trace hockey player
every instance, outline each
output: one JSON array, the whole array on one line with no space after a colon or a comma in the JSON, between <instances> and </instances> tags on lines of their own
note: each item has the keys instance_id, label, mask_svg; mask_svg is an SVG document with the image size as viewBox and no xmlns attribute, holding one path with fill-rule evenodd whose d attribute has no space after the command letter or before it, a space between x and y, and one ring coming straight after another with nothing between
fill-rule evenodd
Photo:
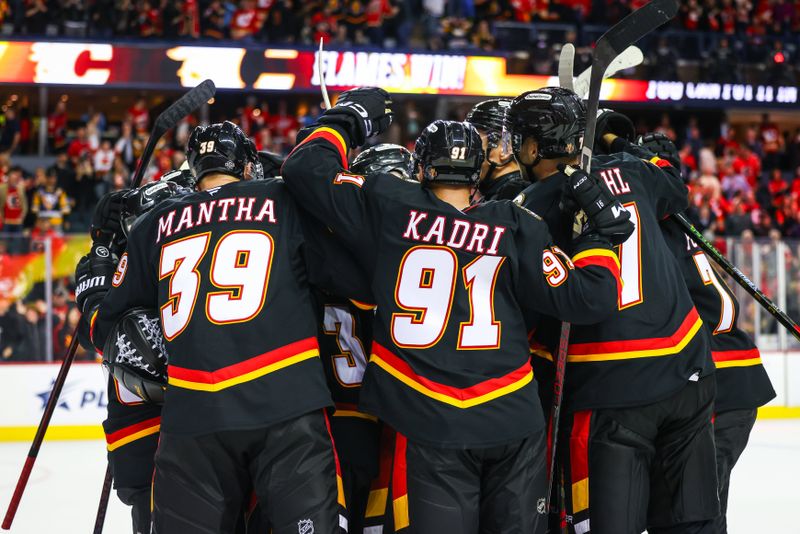
<instances>
[{"instance_id":1,"label":"hockey player","mask_svg":"<svg viewBox=\"0 0 800 534\"><path fill-rule=\"evenodd\" d=\"M554 248L542 222L510 201L469 205L477 183L484 150L478 132L468 123L436 121L422 131L415 152L420 183L404 182L384 173L364 177L347 171L347 151L388 128L392 117L390 96L380 89L365 88L344 92L287 159L282 171L288 187L348 247L368 274L377 309L373 346L360 397L361 408L397 429L392 494L395 528L419 532L485 532L542 533L545 483L543 419L527 354L527 337L519 308L531 302L545 312L577 321L595 321L613 309L616 298L617 262L605 239L595 232L581 237L574 263ZM601 233L626 237L631 225L617 203L592 180L576 184L576 196ZM602 192L604 209L594 202Z\"/></svg>"},{"instance_id":2,"label":"hockey player","mask_svg":"<svg viewBox=\"0 0 800 534\"><path fill-rule=\"evenodd\" d=\"M324 410L331 402L319 361L313 312L300 251L303 241L298 214L281 181L249 182L257 154L237 126L227 122L195 129L186 154L200 191L160 204L139 221L131 233L125 262L120 261L113 282L92 322L94 345L102 346L120 317L133 307L158 308L170 362L152 493L154 532L232 532L252 487L274 533L308 531L331 533L339 530L337 465Z\"/></svg>"},{"instance_id":3,"label":"hockey player","mask_svg":"<svg viewBox=\"0 0 800 534\"><path fill-rule=\"evenodd\" d=\"M693 301L711 336L711 350L716 369L717 394L714 403L714 427L717 473L721 514L715 520L716 534L727 533L726 512L731 472L746 445L757 415L757 408L775 398L775 393L761 360L759 351L751 337L738 327L739 303L728 285L716 273L705 253L685 234L677 223L669 219L661 223L662 232L667 243L679 264ZM640 145L670 162L677 169L680 162L675 145L663 134L650 134L638 140Z\"/></svg>"},{"instance_id":4,"label":"hockey player","mask_svg":"<svg viewBox=\"0 0 800 534\"><path fill-rule=\"evenodd\" d=\"M610 154L594 157L591 170L631 215L637 229L619 248L622 284L616 312L593 326L574 325L569 342L564 399L569 416L563 438L566 486L567 518L574 533L608 534L681 532L686 533L712 532L712 520L718 513L711 418L715 388L708 336L674 260L659 230L659 220L686 207L687 191L677 171L669 163L607 131L608 117L598 124L598 145ZM585 105L573 92L559 88L547 88L518 95L505 115L517 162L538 181L522 193L522 204L543 217L559 245L569 247L573 224L571 212L565 216L559 203L566 176L558 170L561 164L577 162L585 121Z\"/></svg>"},{"instance_id":5,"label":"hockey player","mask_svg":"<svg viewBox=\"0 0 800 534\"><path fill-rule=\"evenodd\" d=\"M474 106L466 116L465 121L473 125L478 131L486 147L479 186L479 190L484 200L512 199L526 187L530 185L530 181L524 179L510 149L508 137L504 129L504 118L506 110L511 103L510 99L501 98L482 101Z\"/></svg>"}]
</instances>

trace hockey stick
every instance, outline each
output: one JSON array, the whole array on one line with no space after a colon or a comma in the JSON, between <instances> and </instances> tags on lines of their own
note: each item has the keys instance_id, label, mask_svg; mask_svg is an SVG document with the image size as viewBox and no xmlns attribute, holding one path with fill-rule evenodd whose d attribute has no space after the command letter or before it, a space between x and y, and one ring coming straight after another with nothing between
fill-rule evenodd
<instances>
[{"instance_id":1,"label":"hockey stick","mask_svg":"<svg viewBox=\"0 0 800 534\"><path fill-rule=\"evenodd\" d=\"M644 59L642 51L636 46L630 46L614 59L605 71L604 78L610 78L620 71L640 65ZM582 98L586 97L589 91L589 85L592 67L590 66L580 74L574 82L572 90Z\"/></svg>"},{"instance_id":2,"label":"hockey stick","mask_svg":"<svg viewBox=\"0 0 800 534\"><path fill-rule=\"evenodd\" d=\"M601 85L607 68L618 55L643 37L674 17L678 9L677 0L654 0L628 15L599 38L593 54L585 132L581 156L581 168L588 174L591 170L591 161L593 150ZM566 320L562 325L557 356L553 390L554 395L549 424L551 436L547 477L547 490L545 508L549 513L554 476L557 442L565 376L569 337L571 326Z\"/></svg>"},{"instance_id":3,"label":"hockey stick","mask_svg":"<svg viewBox=\"0 0 800 534\"><path fill-rule=\"evenodd\" d=\"M599 105L600 91L603 77L607 68L620 53L660 26L674 17L678 9L677 0L654 0L639 9L631 13L610 29L598 39L593 55L587 106L587 122L581 156L581 168L588 173L591 169L591 159L593 151L596 126L596 117Z\"/></svg>"},{"instance_id":4,"label":"hockey stick","mask_svg":"<svg viewBox=\"0 0 800 534\"><path fill-rule=\"evenodd\" d=\"M214 96L216 89L213 81L207 79L187 92L172 104L156 118L154 125L140 159L131 179L131 188L136 188L140 185L157 143L166 132L177 125L180 121L209 100Z\"/></svg>"},{"instance_id":5,"label":"hockey stick","mask_svg":"<svg viewBox=\"0 0 800 534\"><path fill-rule=\"evenodd\" d=\"M100 500L98 504L98 508L94 527L93 534L102 534L108 504L109 500L113 477L110 464L108 462L101 493Z\"/></svg>"},{"instance_id":6,"label":"hockey stick","mask_svg":"<svg viewBox=\"0 0 800 534\"><path fill-rule=\"evenodd\" d=\"M68 372L74 360L78 344L78 327L72 333L72 340L65 356L50 394L34 438L4 518L1 528L5 530L9 530L14 519L20 502L54 411ZM186 116L212 97L215 92L215 86L211 80L206 80L182 96L157 117L149 139L132 179L132 187L138 187L142 179L145 170L157 142L167 131L175 126Z\"/></svg>"},{"instance_id":7,"label":"hockey stick","mask_svg":"<svg viewBox=\"0 0 800 534\"><path fill-rule=\"evenodd\" d=\"M66 379L68 371L75 358L78 342L77 327L51 391L36 433L29 451L2 524L2 529L9 530L13 521L23 493L25 489L47 429Z\"/></svg>"},{"instance_id":8,"label":"hockey stick","mask_svg":"<svg viewBox=\"0 0 800 534\"><path fill-rule=\"evenodd\" d=\"M559 86L570 90L574 92L574 65L575 47L571 43L567 43L562 46L558 64L558 70Z\"/></svg>"},{"instance_id":9,"label":"hockey stick","mask_svg":"<svg viewBox=\"0 0 800 534\"><path fill-rule=\"evenodd\" d=\"M800 342L800 326L784 312L768 297L739 269L734 265L711 243L706 239L682 213L672 214L671 217L693 241L742 287L769 313Z\"/></svg>"},{"instance_id":10,"label":"hockey stick","mask_svg":"<svg viewBox=\"0 0 800 534\"><path fill-rule=\"evenodd\" d=\"M319 49L317 57L317 68L319 79L320 85L320 89L324 104L326 110L331 108L331 104L327 90L325 79L322 70L323 39L320 37Z\"/></svg>"}]
</instances>

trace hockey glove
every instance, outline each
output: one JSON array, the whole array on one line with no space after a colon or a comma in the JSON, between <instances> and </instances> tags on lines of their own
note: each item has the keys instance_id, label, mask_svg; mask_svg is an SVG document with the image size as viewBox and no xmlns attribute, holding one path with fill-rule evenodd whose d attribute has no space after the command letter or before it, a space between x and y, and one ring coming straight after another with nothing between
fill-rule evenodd
<instances>
[{"instance_id":1,"label":"hockey glove","mask_svg":"<svg viewBox=\"0 0 800 534\"><path fill-rule=\"evenodd\" d=\"M90 229L90 233L93 243L97 243L109 246L116 240L118 245L120 240L124 240L121 225L121 212L124 205L124 196L130 189L124 189L111 192L101 197L96 206L93 214Z\"/></svg>"},{"instance_id":2,"label":"hockey glove","mask_svg":"<svg viewBox=\"0 0 800 534\"><path fill-rule=\"evenodd\" d=\"M671 165L677 169L681 169L680 162L680 156L675 145L666 135L659 133L650 133L638 137L636 144L641 147L651 152L660 158L668 161Z\"/></svg>"},{"instance_id":3,"label":"hockey glove","mask_svg":"<svg viewBox=\"0 0 800 534\"><path fill-rule=\"evenodd\" d=\"M567 194L572 197L577 205L586 215L588 228L592 229L615 245L621 244L631 235L635 228L630 219L630 214L612 194L596 178L577 168L560 164L558 169L567 176Z\"/></svg>"},{"instance_id":4,"label":"hockey glove","mask_svg":"<svg viewBox=\"0 0 800 534\"><path fill-rule=\"evenodd\" d=\"M341 93L335 106L325 112L317 121L321 124L330 124L344 128L348 135L353 146L360 146L364 144L367 138L376 136L385 131L391 125L393 116L391 95L381 88L366 87L353 89Z\"/></svg>"},{"instance_id":5,"label":"hockey glove","mask_svg":"<svg viewBox=\"0 0 800 534\"><path fill-rule=\"evenodd\" d=\"M94 243L89 254L85 255L77 264L75 275L76 285L75 296L77 305L81 312L85 314L101 301L112 285L112 278L116 269L117 259L105 245Z\"/></svg>"},{"instance_id":6,"label":"hockey glove","mask_svg":"<svg viewBox=\"0 0 800 534\"><path fill-rule=\"evenodd\" d=\"M613 134L630 142L634 142L635 138L635 128L630 118L623 114L609 109L599 109L597 119L595 134L595 147L610 148L603 138L604 134Z\"/></svg>"}]
</instances>

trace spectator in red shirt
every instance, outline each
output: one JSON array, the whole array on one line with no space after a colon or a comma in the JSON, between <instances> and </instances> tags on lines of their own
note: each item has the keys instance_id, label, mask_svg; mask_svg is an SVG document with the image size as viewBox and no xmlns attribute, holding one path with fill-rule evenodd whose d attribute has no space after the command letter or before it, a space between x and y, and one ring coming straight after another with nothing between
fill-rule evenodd
<instances>
[{"instance_id":1,"label":"spectator in red shirt","mask_svg":"<svg viewBox=\"0 0 800 534\"><path fill-rule=\"evenodd\" d=\"M281 151L285 150L286 146L294 141L299 124L297 118L294 114L289 113L287 104L285 100L281 100L278 105L278 114L271 116L269 125L273 135L275 146Z\"/></svg>"},{"instance_id":2,"label":"spectator in red shirt","mask_svg":"<svg viewBox=\"0 0 800 534\"><path fill-rule=\"evenodd\" d=\"M734 171L743 174L752 188L755 188L759 179L761 172L761 161L755 153L748 146L744 145L738 150L737 155L733 162Z\"/></svg>"},{"instance_id":3,"label":"spectator in red shirt","mask_svg":"<svg viewBox=\"0 0 800 534\"><path fill-rule=\"evenodd\" d=\"M770 122L768 113L762 114L762 120L759 131L764 155L762 164L766 170L771 170L777 167L779 163L779 154L783 147L784 141L779 128L774 122Z\"/></svg>"},{"instance_id":4,"label":"spectator in red shirt","mask_svg":"<svg viewBox=\"0 0 800 534\"><path fill-rule=\"evenodd\" d=\"M230 34L231 38L236 39L244 39L249 40L253 38L260 28L260 23L257 10L255 8L255 2L252 0L241 0L239 7L233 14L231 21Z\"/></svg>"},{"instance_id":5,"label":"spectator in red shirt","mask_svg":"<svg viewBox=\"0 0 800 534\"><path fill-rule=\"evenodd\" d=\"M136 101L132 107L128 109L127 114L137 133L141 133L145 134L148 133L149 127L149 112L145 98L141 97L136 100Z\"/></svg>"},{"instance_id":6,"label":"spectator in red shirt","mask_svg":"<svg viewBox=\"0 0 800 534\"><path fill-rule=\"evenodd\" d=\"M370 0L367 2L366 13L367 35L373 45L378 46L383 46L383 32L384 18L393 17L397 10L390 4L388 0Z\"/></svg>"},{"instance_id":7,"label":"spectator in red shirt","mask_svg":"<svg viewBox=\"0 0 800 534\"><path fill-rule=\"evenodd\" d=\"M72 160L74 165L77 166L80 161L90 157L91 153L91 148L87 133L85 126L80 126L76 132L76 136L69 145L67 153Z\"/></svg>"},{"instance_id":8,"label":"spectator in red shirt","mask_svg":"<svg viewBox=\"0 0 800 534\"><path fill-rule=\"evenodd\" d=\"M137 20L139 31L139 35L143 37L156 36L162 35L163 31L163 23L161 10L153 5L149 0L144 0L140 5Z\"/></svg>"},{"instance_id":9,"label":"spectator in red shirt","mask_svg":"<svg viewBox=\"0 0 800 534\"><path fill-rule=\"evenodd\" d=\"M770 180L768 184L768 189L772 199L772 206L776 209L783 205L783 199L789 191L788 183L784 179L780 169L773 169Z\"/></svg>"}]
</instances>

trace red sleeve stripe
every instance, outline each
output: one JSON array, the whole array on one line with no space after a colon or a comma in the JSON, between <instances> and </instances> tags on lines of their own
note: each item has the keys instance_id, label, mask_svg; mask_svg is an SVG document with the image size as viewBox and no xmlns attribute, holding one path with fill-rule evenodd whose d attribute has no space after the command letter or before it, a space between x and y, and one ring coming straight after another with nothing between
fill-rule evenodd
<instances>
[{"instance_id":1,"label":"red sleeve stripe","mask_svg":"<svg viewBox=\"0 0 800 534\"><path fill-rule=\"evenodd\" d=\"M168 365L168 383L173 386L194 390L214 392L239 384L257 379L265 375L311 358L319 357L319 352L316 338L312 337L297 341L238 363L211 372L184 368L173 365Z\"/></svg>"},{"instance_id":2,"label":"red sleeve stripe","mask_svg":"<svg viewBox=\"0 0 800 534\"><path fill-rule=\"evenodd\" d=\"M668 161L657 156L652 157L649 161L654 164L660 168L668 167L672 167L672 165Z\"/></svg>"},{"instance_id":3,"label":"red sleeve stripe","mask_svg":"<svg viewBox=\"0 0 800 534\"><path fill-rule=\"evenodd\" d=\"M342 167L348 170L347 151L347 145L340 133L334 129L327 127L321 127L317 128L297 146L291 151L293 152L302 146L314 140L323 139L334 145L341 158Z\"/></svg>"},{"instance_id":4,"label":"red sleeve stripe","mask_svg":"<svg viewBox=\"0 0 800 534\"><path fill-rule=\"evenodd\" d=\"M756 348L745 350L717 351L712 351L712 357L717 368L740 367L759 365L762 364L760 351Z\"/></svg>"},{"instance_id":5,"label":"red sleeve stripe","mask_svg":"<svg viewBox=\"0 0 800 534\"><path fill-rule=\"evenodd\" d=\"M570 344L568 362L575 363L617 360L635 358L666 356L677 354L692 340L703 324L696 310L693 306L675 333L665 337L589 343Z\"/></svg>"},{"instance_id":6,"label":"red sleeve stripe","mask_svg":"<svg viewBox=\"0 0 800 534\"><path fill-rule=\"evenodd\" d=\"M622 282L620 276L620 266L618 257L615 252L607 249L589 249L575 255L572 259L574 264L577 268L581 268L589 266L599 266L608 269L612 274L616 280L618 296L621 295L622 287Z\"/></svg>"},{"instance_id":7,"label":"red sleeve stripe","mask_svg":"<svg viewBox=\"0 0 800 534\"><path fill-rule=\"evenodd\" d=\"M125 427L110 434L106 434L107 449L109 452L137 440L159 432L160 430L161 417L156 417Z\"/></svg>"},{"instance_id":8,"label":"red sleeve stripe","mask_svg":"<svg viewBox=\"0 0 800 534\"><path fill-rule=\"evenodd\" d=\"M373 341L372 353L370 361L401 382L420 393L431 398L458 408L464 409L488 402L505 395L512 393L528 384L533 378L533 371L528 360L520 367L503 376L486 380L482 382L466 388L459 388L439 383L416 374L406 362L378 343Z\"/></svg>"}]
</instances>

